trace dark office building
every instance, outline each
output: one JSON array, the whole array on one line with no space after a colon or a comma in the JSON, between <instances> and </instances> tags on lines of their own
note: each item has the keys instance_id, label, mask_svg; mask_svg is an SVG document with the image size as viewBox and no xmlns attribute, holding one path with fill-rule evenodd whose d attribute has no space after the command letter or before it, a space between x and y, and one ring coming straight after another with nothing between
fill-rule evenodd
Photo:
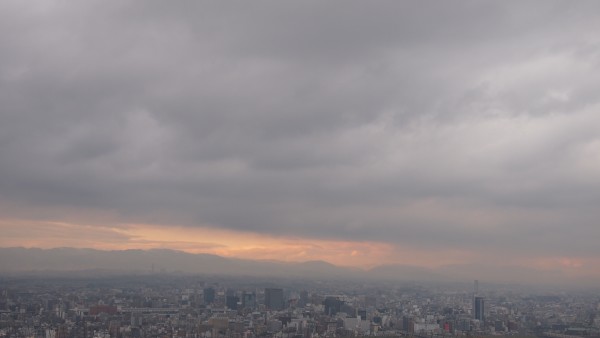
<instances>
[{"instance_id":1,"label":"dark office building","mask_svg":"<svg viewBox=\"0 0 600 338\"><path fill-rule=\"evenodd\" d=\"M414 319L410 317L406 316L403 317L402 326L402 330L406 331L407 332L414 333Z\"/></svg>"},{"instance_id":2,"label":"dark office building","mask_svg":"<svg viewBox=\"0 0 600 338\"><path fill-rule=\"evenodd\" d=\"M265 288L265 306L270 310L283 310L284 308L283 289L277 288Z\"/></svg>"},{"instance_id":3,"label":"dark office building","mask_svg":"<svg viewBox=\"0 0 600 338\"><path fill-rule=\"evenodd\" d=\"M253 309L256 308L256 295L253 291L252 293L244 292L242 295L242 306L245 308Z\"/></svg>"},{"instance_id":4,"label":"dark office building","mask_svg":"<svg viewBox=\"0 0 600 338\"><path fill-rule=\"evenodd\" d=\"M325 305L325 313L330 316L334 316L335 315L342 310L341 309L341 308L344 303L343 301L335 297L326 297L326 298L323 302L324 307Z\"/></svg>"},{"instance_id":5,"label":"dark office building","mask_svg":"<svg viewBox=\"0 0 600 338\"><path fill-rule=\"evenodd\" d=\"M212 288L205 288L204 291L204 303L206 304L210 304L214 302L215 298L215 290Z\"/></svg>"},{"instance_id":6,"label":"dark office building","mask_svg":"<svg viewBox=\"0 0 600 338\"><path fill-rule=\"evenodd\" d=\"M473 313L474 319L484 321L485 319L484 303L484 299L485 298L476 296L475 298L474 296L473 309Z\"/></svg>"},{"instance_id":7,"label":"dark office building","mask_svg":"<svg viewBox=\"0 0 600 338\"><path fill-rule=\"evenodd\" d=\"M234 295L230 295L226 296L226 307L232 310L237 310L239 299L240 298Z\"/></svg>"},{"instance_id":8,"label":"dark office building","mask_svg":"<svg viewBox=\"0 0 600 338\"><path fill-rule=\"evenodd\" d=\"M308 291L304 290L300 292L300 295L298 303L298 307L305 307L309 302L309 298Z\"/></svg>"}]
</instances>

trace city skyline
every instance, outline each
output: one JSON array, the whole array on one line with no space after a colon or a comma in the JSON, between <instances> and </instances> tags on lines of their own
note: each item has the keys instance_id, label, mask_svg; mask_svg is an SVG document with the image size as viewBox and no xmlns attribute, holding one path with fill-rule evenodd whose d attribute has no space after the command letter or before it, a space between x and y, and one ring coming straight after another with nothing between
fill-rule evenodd
<instances>
[{"instance_id":1,"label":"city skyline","mask_svg":"<svg viewBox=\"0 0 600 338\"><path fill-rule=\"evenodd\" d=\"M507 266L558 273L569 278L600 280L600 232L597 202L600 197L600 100L596 94L600 81L599 3L590 1L506 2L461 1L430 4L386 1L375 4L347 1L194 3L95 1L74 4L57 1L3 1L0 10L0 247L68 247L113 250L163 248L235 258L297 262L317 260L363 269L393 264L429 268L469 265L501 269Z\"/></svg>"}]
</instances>

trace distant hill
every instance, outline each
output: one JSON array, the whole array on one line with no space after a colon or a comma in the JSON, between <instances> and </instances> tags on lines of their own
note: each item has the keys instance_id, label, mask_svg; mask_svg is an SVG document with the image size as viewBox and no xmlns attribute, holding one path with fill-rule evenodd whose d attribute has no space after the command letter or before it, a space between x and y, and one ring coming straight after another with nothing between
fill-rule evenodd
<instances>
[{"instance_id":1,"label":"distant hill","mask_svg":"<svg viewBox=\"0 0 600 338\"><path fill-rule=\"evenodd\" d=\"M138 274L166 272L170 273L205 274L243 276L277 276L315 278L324 277L356 277L357 270L340 267L324 262L286 263L288 262L247 260L229 258L208 254L193 254L179 251L162 249L140 250L129 250L107 251L91 249L62 248L48 249L25 248L0 248L0 274L13 274L55 272L100 271L107 273L127 273Z\"/></svg>"},{"instance_id":2,"label":"distant hill","mask_svg":"<svg viewBox=\"0 0 600 338\"><path fill-rule=\"evenodd\" d=\"M88 275L171 273L242 276L275 277L310 279L354 279L396 281L465 282L477 279L498 283L516 283L534 285L548 284L573 286L584 285L589 286L598 284L597 278L576 279L567 277L559 270L544 271L513 266L463 265L442 266L436 269L402 265L384 265L375 267L369 270L337 266L324 261L309 261L299 263L237 259L208 254L195 254L165 249L108 251L92 249L64 248L46 249L14 247L16 248L0 248L0 275L36 275L86 272Z\"/></svg>"}]
</instances>

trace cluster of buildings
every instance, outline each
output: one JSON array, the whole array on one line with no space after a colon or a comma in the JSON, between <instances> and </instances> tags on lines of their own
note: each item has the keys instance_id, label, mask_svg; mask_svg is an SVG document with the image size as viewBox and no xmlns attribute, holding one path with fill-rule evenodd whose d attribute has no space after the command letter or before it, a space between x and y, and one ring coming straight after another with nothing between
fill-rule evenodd
<instances>
[{"instance_id":1,"label":"cluster of buildings","mask_svg":"<svg viewBox=\"0 0 600 338\"><path fill-rule=\"evenodd\" d=\"M485 336L600 336L600 297L596 294L574 295L561 293L531 294L509 290L487 290L483 293L453 286L406 284L377 285L335 281L310 282L282 281L277 285L272 281L227 280L200 280L190 277L142 276L138 277L73 280L0 280L0 337L64 338L193 337L311 337L414 336L418 337Z\"/></svg>"}]
</instances>

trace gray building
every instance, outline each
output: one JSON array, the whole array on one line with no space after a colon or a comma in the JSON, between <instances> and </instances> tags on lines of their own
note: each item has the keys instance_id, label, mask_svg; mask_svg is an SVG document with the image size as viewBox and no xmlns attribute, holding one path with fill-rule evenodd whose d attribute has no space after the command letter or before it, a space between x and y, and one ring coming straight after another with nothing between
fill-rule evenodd
<instances>
[{"instance_id":1,"label":"gray building","mask_svg":"<svg viewBox=\"0 0 600 338\"><path fill-rule=\"evenodd\" d=\"M283 310L284 306L283 289L277 288L265 288L265 306L270 310Z\"/></svg>"},{"instance_id":2,"label":"gray building","mask_svg":"<svg viewBox=\"0 0 600 338\"><path fill-rule=\"evenodd\" d=\"M473 313L474 319L480 320L484 322L485 318L484 298L482 297L475 296L474 298L473 305Z\"/></svg>"}]
</instances>

